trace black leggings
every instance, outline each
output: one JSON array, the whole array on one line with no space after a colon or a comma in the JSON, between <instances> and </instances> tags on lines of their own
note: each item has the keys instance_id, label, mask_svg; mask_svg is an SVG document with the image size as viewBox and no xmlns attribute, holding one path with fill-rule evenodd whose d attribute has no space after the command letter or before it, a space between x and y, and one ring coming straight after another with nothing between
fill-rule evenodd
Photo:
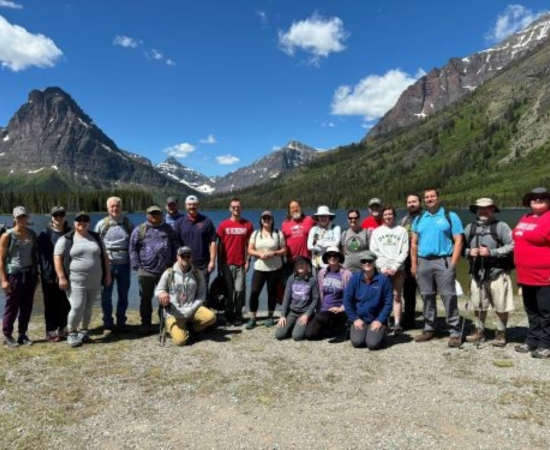
<instances>
[{"instance_id":1,"label":"black leggings","mask_svg":"<svg viewBox=\"0 0 550 450\"><path fill-rule=\"evenodd\" d=\"M282 270L280 269L273 271L264 271L254 270L252 278L249 305L250 312L255 313L258 311L259 303L259 297L265 283L267 282L268 304L268 312L274 312L276 305L276 290L277 284L282 280Z\"/></svg>"},{"instance_id":2,"label":"black leggings","mask_svg":"<svg viewBox=\"0 0 550 450\"><path fill-rule=\"evenodd\" d=\"M315 340L336 335L339 332L343 331L347 322L347 316L345 312L335 313L327 311L317 313L314 318L308 323L305 334L305 338L308 340Z\"/></svg>"}]
</instances>

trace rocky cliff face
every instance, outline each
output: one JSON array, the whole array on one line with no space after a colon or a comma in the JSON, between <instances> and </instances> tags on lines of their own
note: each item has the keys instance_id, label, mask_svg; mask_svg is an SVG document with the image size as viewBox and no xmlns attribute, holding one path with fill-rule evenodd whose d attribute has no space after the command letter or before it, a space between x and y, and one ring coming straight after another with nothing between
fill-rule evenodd
<instances>
[{"instance_id":1,"label":"rocky cliff face","mask_svg":"<svg viewBox=\"0 0 550 450\"><path fill-rule=\"evenodd\" d=\"M20 108L10 121L6 128L0 131L0 165L11 174L34 174L44 171L54 170L67 175L81 186L102 187L136 184L150 187L173 188L177 185L155 170L146 158L120 150L117 146L84 112L69 95L59 88L53 87L43 91L33 90L29 95L28 102Z\"/></svg>"},{"instance_id":2,"label":"rocky cliff face","mask_svg":"<svg viewBox=\"0 0 550 450\"><path fill-rule=\"evenodd\" d=\"M162 163L155 165L155 170L156 170L164 175L169 177L182 184L188 186L197 191L207 194L212 193L215 189L216 180L214 178L210 178L200 173L195 170L191 169L180 163L173 157L169 157Z\"/></svg>"},{"instance_id":3,"label":"rocky cliff face","mask_svg":"<svg viewBox=\"0 0 550 450\"><path fill-rule=\"evenodd\" d=\"M259 184L278 177L295 169L309 162L321 153L317 150L307 146L295 140L291 140L285 147L271 153L248 166L232 172L216 180L216 192L225 192Z\"/></svg>"},{"instance_id":4,"label":"rocky cliff face","mask_svg":"<svg viewBox=\"0 0 550 450\"><path fill-rule=\"evenodd\" d=\"M464 58L451 58L446 66L439 68L435 68L404 91L396 104L369 132L366 139L374 137L417 122L455 102L484 83L492 78L505 68L525 55L541 44L547 41L550 34L550 14L543 16L521 31L515 34L493 47Z\"/></svg>"}]
</instances>

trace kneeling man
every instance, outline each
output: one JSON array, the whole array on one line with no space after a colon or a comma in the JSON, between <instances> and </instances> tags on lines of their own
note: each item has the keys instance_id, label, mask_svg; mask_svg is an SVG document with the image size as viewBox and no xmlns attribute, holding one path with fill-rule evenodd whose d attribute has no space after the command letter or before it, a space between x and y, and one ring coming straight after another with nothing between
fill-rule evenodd
<instances>
[{"instance_id":1,"label":"kneeling man","mask_svg":"<svg viewBox=\"0 0 550 450\"><path fill-rule=\"evenodd\" d=\"M191 264L192 251L190 247L184 246L177 250L177 261L172 268L167 269L163 274L157 286L155 293L161 306L166 307L166 328L174 343L179 346L185 345L191 336L202 331L215 323L216 319L215 313L203 306L206 295L206 286L203 274Z\"/></svg>"}]
</instances>

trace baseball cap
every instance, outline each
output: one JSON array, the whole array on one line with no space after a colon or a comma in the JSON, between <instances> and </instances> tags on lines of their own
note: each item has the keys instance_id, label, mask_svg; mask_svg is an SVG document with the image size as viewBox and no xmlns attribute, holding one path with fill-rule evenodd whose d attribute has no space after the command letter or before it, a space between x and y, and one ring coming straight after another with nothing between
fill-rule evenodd
<instances>
[{"instance_id":1,"label":"baseball cap","mask_svg":"<svg viewBox=\"0 0 550 450\"><path fill-rule=\"evenodd\" d=\"M178 203L178 199L176 198L171 196L166 199L166 203L167 205L171 203Z\"/></svg>"},{"instance_id":2,"label":"baseball cap","mask_svg":"<svg viewBox=\"0 0 550 450\"><path fill-rule=\"evenodd\" d=\"M13 209L13 217L16 218L22 216L28 216L28 214L26 208L23 206L18 206Z\"/></svg>"},{"instance_id":3,"label":"baseball cap","mask_svg":"<svg viewBox=\"0 0 550 450\"><path fill-rule=\"evenodd\" d=\"M59 205L55 206L54 206L51 211L51 215L53 215L57 213L66 213L66 211L64 207Z\"/></svg>"},{"instance_id":4,"label":"baseball cap","mask_svg":"<svg viewBox=\"0 0 550 450\"><path fill-rule=\"evenodd\" d=\"M181 256L185 254L190 254L192 253L192 249L188 246L183 246L178 248L177 253L180 257Z\"/></svg>"},{"instance_id":5,"label":"baseball cap","mask_svg":"<svg viewBox=\"0 0 550 450\"><path fill-rule=\"evenodd\" d=\"M199 202L198 198L194 195L190 195L186 197L185 203L199 203Z\"/></svg>"},{"instance_id":6,"label":"baseball cap","mask_svg":"<svg viewBox=\"0 0 550 450\"><path fill-rule=\"evenodd\" d=\"M382 205L382 200L379 198L371 198L369 201L368 206L372 206L377 204L378 205Z\"/></svg>"},{"instance_id":7,"label":"baseball cap","mask_svg":"<svg viewBox=\"0 0 550 450\"><path fill-rule=\"evenodd\" d=\"M153 205L148 208L147 207L146 213L149 214L155 212L161 212L162 214L162 209L157 205Z\"/></svg>"}]
</instances>

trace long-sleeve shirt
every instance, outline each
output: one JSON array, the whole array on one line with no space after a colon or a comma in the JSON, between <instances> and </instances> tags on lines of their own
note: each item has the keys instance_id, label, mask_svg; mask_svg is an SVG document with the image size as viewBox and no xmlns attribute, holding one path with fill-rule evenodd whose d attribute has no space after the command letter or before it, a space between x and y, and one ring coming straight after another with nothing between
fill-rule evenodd
<instances>
[{"instance_id":1,"label":"long-sleeve shirt","mask_svg":"<svg viewBox=\"0 0 550 450\"><path fill-rule=\"evenodd\" d=\"M155 276L159 276L169 267L173 264L177 248L176 237L170 225L163 222L158 226L154 227L148 222L145 223L134 229L130 239L130 261L132 269L140 271L145 271L144 275L151 274Z\"/></svg>"},{"instance_id":2,"label":"long-sleeve shirt","mask_svg":"<svg viewBox=\"0 0 550 450\"><path fill-rule=\"evenodd\" d=\"M286 287L283 300L282 309L282 316L286 317L289 313L291 311L298 314L304 314L311 318L317 306L319 299L319 293L317 279L316 277L310 275L307 277L298 277L294 274L289 277Z\"/></svg>"},{"instance_id":3,"label":"long-sleeve shirt","mask_svg":"<svg viewBox=\"0 0 550 450\"><path fill-rule=\"evenodd\" d=\"M373 230L370 242L370 250L374 252L377 256L376 262L376 266L379 270L384 269L404 270L404 264L409 252L409 238L408 233L404 227L398 225L390 228L386 224Z\"/></svg>"},{"instance_id":4,"label":"long-sleeve shirt","mask_svg":"<svg viewBox=\"0 0 550 450\"><path fill-rule=\"evenodd\" d=\"M368 283L363 272L358 272L353 275L344 292L344 297L343 302L346 313L350 321L353 322L359 318L368 325L375 320L383 324L387 322L393 306L393 291L391 283L387 277L376 272Z\"/></svg>"},{"instance_id":5,"label":"long-sleeve shirt","mask_svg":"<svg viewBox=\"0 0 550 450\"><path fill-rule=\"evenodd\" d=\"M206 296L206 286L204 277L200 271L192 267L184 273L177 262L173 266L173 267L164 271L155 290L156 297L163 292L168 292L170 299L170 306L167 310L167 314L171 317L188 319L192 317L198 309L204 303Z\"/></svg>"},{"instance_id":6,"label":"long-sleeve shirt","mask_svg":"<svg viewBox=\"0 0 550 450\"><path fill-rule=\"evenodd\" d=\"M333 224L329 224L328 228L324 228L317 225L310 230L307 243L308 249L312 254L312 263L314 267L327 267L322 261L322 257L329 247L339 247L341 238L341 230L340 226Z\"/></svg>"}]
</instances>

